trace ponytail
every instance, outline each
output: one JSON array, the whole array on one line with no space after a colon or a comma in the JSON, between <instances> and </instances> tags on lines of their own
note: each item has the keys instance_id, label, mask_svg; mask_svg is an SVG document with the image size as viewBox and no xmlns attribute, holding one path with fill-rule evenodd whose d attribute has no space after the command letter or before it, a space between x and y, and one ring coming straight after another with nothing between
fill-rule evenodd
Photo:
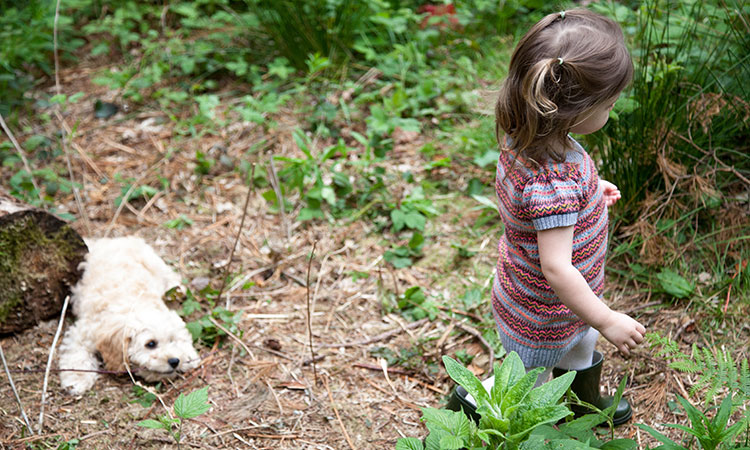
<instances>
[{"instance_id":1,"label":"ponytail","mask_svg":"<svg viewBox=\"0 0 750 450\"><path fill-rule=\"evenodd\" d=\"M509 149L526 161L543 162L550 159L560 163L571 146L567 134L579 118L592 108L610 99L622 91L632 78L633 69L620 26L610 19L585 9L574 9L560 13L550 14L533 26L521 39L512 55L507 77L502 84L495 108L497 139L502 142L502 131L508 137Z\"/></svg>"},{"instance_id":2,"label":"ponytail","mask_svg":"<svg viewBox=\"0 0 750 450\"><path fill-rule=\"evenodd\" d=\"M557 59L547 58L539 61L531 67L526 78L523 83L522 90L523 98L532 110L544 117L548 117L558 112L558 107L552 99L550 94L545 87L559 82L559 76L555 76L554 71L554 65L557 64Z\"/></svg>"}]
</instances>

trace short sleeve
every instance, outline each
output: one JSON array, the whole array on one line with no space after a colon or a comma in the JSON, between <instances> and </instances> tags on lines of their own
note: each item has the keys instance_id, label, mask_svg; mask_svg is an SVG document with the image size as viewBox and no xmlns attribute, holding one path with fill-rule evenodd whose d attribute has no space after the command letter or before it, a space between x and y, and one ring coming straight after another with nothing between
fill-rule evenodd
<instances>
[{"instance_id":1,"label":"short sleeve","mask_svg":"<svg viewBox=\"0 0 750 450\"><path fill-rule=\"evenodd\" d=\"M574 225L577 220L581 205L582 189L575 176L570 173L543 172L528 180L523 192L523 206L528 218L537 231Z\"/></svg>"}]
</instances>

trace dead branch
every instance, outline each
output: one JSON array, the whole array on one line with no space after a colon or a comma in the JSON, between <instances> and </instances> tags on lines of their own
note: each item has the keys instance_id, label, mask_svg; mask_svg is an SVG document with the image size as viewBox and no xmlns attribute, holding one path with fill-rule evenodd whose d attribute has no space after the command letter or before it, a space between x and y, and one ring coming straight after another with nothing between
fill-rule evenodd
<instances>
[{"instance_id":1,"label":"dead branch","mask_svg":"<svg viewBox=\"0 0 750 450\"><path fill-rule=\"evenodd\" d=\"M57 329L51 345L44 377L38 426L38 434L41 435L43 430L43 418L46 401L46 396L49 374L57 343L61 333L64 322L65 316L69 302L70 296L68 295L64 300L60 317Z\"/></svg>"},{"instance_id":2,"label":"dead branch","mask_svg":"<svg viewBox=\"0 0 750 450\"><path fill-rule=\"evenodd\" d=\"M244 225L247 214L247 208L250 199L254 191L254 182L255 164L252 163L250 181L250 185L245 200L240 225L233 245L230 251L229 259L225 267L222 277L222 283L216 298L220 299L226 285L226 280L233 260L234 254L240 238ZM229 296L227 296L226 304L226 308L229 309Z\"/></svg>"},{"instance_id":3,"label":"dead branch","mask_svg":"<svg viewBox=\"0 0 750 450\"><path fill-rule=\"evenodd\" d=\"M325 385L331 404L331 406L335 414L340 426L344 436L349 446L352 450L356 450L356 448L352 442L342 421L335 405L333 399L328 383L327 378L324 378Z\"/></svg>"},{"instance_id":4,"label":"dead branch","mask_svg":"<svg viewBox=\"0 0 750 450\"><path fill-rule=\"evenodd\" d=\"M2 345L0 345L0 358L3 364L12 390L14 394L20 410L22 416L28 429L29 433L34 434L28 418L26 414L21 400L16 389L2 349Z\"/></svg>"}]
</instances>

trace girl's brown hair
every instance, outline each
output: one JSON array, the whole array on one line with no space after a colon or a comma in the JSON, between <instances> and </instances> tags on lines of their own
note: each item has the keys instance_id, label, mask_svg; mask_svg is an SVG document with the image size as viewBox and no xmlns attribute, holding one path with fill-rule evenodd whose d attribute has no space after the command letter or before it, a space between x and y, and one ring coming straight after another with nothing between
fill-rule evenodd
<instances>
[{"instance_id":1,"label":"girl's brown hair","mask_svg":"<svg viewBox=\"0 0 750 450\"><path fill-rule=\"evenodd\" d=\"M499 143L501 128L511 140L511 147L517 157L538 163L550 159L558 162L563 161L570 144L566 134L592 108L618 95L632 79L633 67L620 27L613 20L584 9L575 9L545 16L525 34L515 49L511 59L508 76L501 87L495 109L497 138Z\"/></svg>"}]
</instances>

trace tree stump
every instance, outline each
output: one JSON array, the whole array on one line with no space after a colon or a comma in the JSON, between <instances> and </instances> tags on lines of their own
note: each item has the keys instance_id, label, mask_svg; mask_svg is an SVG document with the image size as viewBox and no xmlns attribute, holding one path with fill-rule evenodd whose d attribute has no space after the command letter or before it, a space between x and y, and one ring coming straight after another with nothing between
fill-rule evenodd
<instances>
[{"instance_id":1,"label":"tree stump","mask_svg":"<svg viewBox=\"0 0 750 450\"><path fill-rule=\"evenodd\" d=\"M40 321L59 315L66 295L81 276L78 266L83 260L88 250L81 236L65 222L51 214L24 204L0 190L0 334L17 332L35 325Z\"/></svg>"}]
</instances>

